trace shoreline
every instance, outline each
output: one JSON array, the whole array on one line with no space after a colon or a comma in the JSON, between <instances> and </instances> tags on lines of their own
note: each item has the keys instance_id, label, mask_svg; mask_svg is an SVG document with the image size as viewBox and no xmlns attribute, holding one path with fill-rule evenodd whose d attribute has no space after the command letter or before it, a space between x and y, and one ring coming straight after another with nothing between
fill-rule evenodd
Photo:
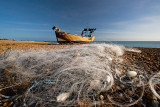
<instances>
[{"instance_id":1,"label":"shoreline","mask_svg":"<svg viewBox=\"0 0 160 107\"><path fill-rule=\"evenodd\" d=\"M41 48L52 49L56 49L63 48L69 46L76 46L72 44L61 44L53 42L41 41L24 41L8 40L0 40L0 49L5 49L11 47L16 50L17 49L32 49L30 48L34 49ZM143 47L131 47L126 46L124 47L130 48L141 49L139 50L143 49L141 50L148 49L157 49L159 50L160 48ZM115 44L118 45L120 44Z\"/></svg>"}]
</instances>

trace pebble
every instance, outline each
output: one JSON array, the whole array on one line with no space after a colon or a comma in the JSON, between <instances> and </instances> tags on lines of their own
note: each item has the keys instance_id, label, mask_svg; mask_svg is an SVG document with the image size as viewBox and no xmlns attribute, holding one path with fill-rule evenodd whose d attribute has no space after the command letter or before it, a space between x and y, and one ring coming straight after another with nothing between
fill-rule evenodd
<instances>
[{"instance_id":1,"label":"pebble","mask_svg":"<svg viewBox=\"0 0 160 107\"><path fill-rule=\"evenodd\" d=\"M137 76L137 72L133 71L127 71L126 74L128 77L133 77Z\"/></svg>"},{"instance_id":2,"label":"pebble","mask_svg":"<svg viewBox=\"0 0 160 107\"><path fill-rule=\"evenodd\" d=\"M63 102L69 97L70 93L61 93L61 94L57 96L57 102Z\"/></svg>"},{"instance_id":3,"label":"pebble","mask_svg":"<svg viewBox=\"0 0 160 107\"><path fill-rule=\"evenodd\" d=\"M104 96L102 95L100 95L101 102L102 101L104 100Z\"/></svg>"}]
</instances>

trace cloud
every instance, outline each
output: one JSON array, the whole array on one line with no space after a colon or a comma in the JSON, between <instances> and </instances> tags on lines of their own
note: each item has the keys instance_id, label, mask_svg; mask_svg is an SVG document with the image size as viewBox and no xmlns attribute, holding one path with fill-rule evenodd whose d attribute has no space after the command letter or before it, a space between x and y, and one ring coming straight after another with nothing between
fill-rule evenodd
<instances>
[{"instance_id":1,"label":"cloud","mask_svg":"<svg viewBox=\"0 0 160 107\"><path fill-rule=\"evenodd\" d=\"M103 29L97 32L100 33L101 33L103 37L110 38L116 40L137 40L142 41L140 40L144 41L142 40L149 41L160 41L160 29L159 31L160 23L160 16L145 16L147 17L143 17L136 19L128 21L115 22L110 24L110 27L111 25L113 29L107 30L109 29Z\"/></svg>"},{"instance_id":2,"label":"cloud","mask_svg":"<svg viewBox=\"0 0 160 107\"><path fill-rule=\"evenodd\" d=\"M109 29L111 30L106 29L108 30L102 29L97 31L96 32L96 33L107 34L122 34L127 33L125 34L129 33L133 33L135 32L130 32L122 30L117 30Z\"/></svg>"},{"instance_id":3,"label":"cloud","mask_svg":"<svg viewBox=\"0 0 160 107\"><path fill-rule=\"evenodd\" d=\"M159 21L160 17L160 16L148 16L144 17L141 17L141 18L129 21L125 21L113 23L111 25L117 26L133 28L138 27L138 29L141 28L146 27L150 27L150 26L155 28L156 27L160 25L160 19Z\"/></svg>"}]
</instances>

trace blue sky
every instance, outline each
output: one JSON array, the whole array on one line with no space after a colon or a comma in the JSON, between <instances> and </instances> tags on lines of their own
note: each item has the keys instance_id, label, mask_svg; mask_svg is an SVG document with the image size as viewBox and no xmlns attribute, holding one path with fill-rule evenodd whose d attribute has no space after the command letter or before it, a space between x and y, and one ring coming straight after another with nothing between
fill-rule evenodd
<instances>
[{"instance_id":1,"label":"blue sky","mask_svg":"<svg viewBox=\"0 0 160 107\"><path fill-rule=\"evenodd\" d=\"M160 0L0 0L0 38L12 39L19 40L25 40L48 41L54 41L56 40L54 31L52 29L53 26L56 26L65 31L71 33L80 34L84 27L86 27L87 23L89 24L89 27L94 27L98 29L94 32L95 38L96 36L96 41L102 40L103 41L160 41Z\"/></svg>"}]
</instances>

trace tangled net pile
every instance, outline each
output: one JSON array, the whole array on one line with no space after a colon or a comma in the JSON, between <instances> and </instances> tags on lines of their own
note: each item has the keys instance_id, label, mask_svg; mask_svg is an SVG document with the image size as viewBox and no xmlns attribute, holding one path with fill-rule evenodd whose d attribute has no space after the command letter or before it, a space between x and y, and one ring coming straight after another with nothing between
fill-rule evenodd
<instances>
[{"instance_id":1,"label":"tangled net pile","mask_svg":"<svg viewBox=\"0 0 160 107\"><path fill-rule=\"evenodd\" d=\"M84 45L58 50L43 50L45 49L38 50L16 51L12 51L7 57L3 58L4 55L1 54L0 70L0 74L2 78L0 80L1 84L3 84L0 88L2 91L0 102L1 104L7 101L14 101L14 106L44 106L48 107L57 106L68 106L101 105L114 104L119 106L124 105L130 106L135 104L141 100L145 90L146 85L148 88L148 81L152 91L154 95L158 98L160 98L159 93L160 95L159 89L155 89L155 85L159 88L160 81L160 76L156 75L152 77L147 74L151 72L138 68L122 64L123 60L122 56L123 56L124 51L129 51L140 52L137 50L129 50L122 46L105 44L93 44L89 45ZM133 76L128 76L127 71L136 71L137 75ZM122 66L128 66L125 70ZM10 93L6 92L10 91Z\"/></svg>"}]
</instances>

